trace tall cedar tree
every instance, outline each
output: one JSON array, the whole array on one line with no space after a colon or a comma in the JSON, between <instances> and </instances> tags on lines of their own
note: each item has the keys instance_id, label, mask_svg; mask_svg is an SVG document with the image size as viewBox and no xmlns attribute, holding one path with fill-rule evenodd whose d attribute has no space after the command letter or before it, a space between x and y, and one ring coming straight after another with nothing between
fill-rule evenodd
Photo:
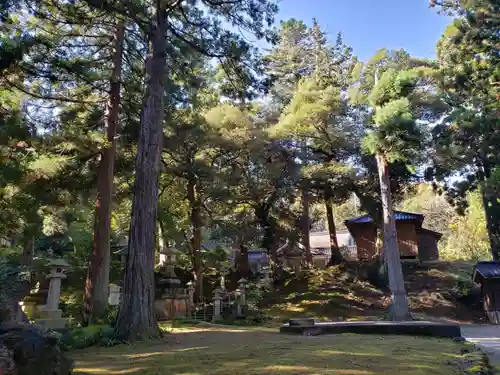
<instances>
[{"instance_id":1,"label":"tall cedar tree","mask_svg":"<svg viewBox=\"0 0 500 375\"><path fill-rule=\"evenodd\" d=\"M109 97L106 104L105 123L106 138L107 142L106 147L102 150L98 168L97 185L97 195L95 207L92 249L85 286L84 297L84 318L87 324L103 317L108 305L109 272L110 264L111 206L112 200L115 157L116 153L120 103L121 99L121 75L123 59L123 51L125 35L125 25L123 21L118 21L113 39L112 70L110 79L109 92Z\"/></svg>"},{"instance_id":2,"label":"tall cedar tree","mask_svg":"<svg viewBox=\"0 0 500 375\"><path fill-rule=\"evenodd\" d=\"M153 8L141 2L130 1L122 2L99 0L86 0L95 7L124 14L148 35L149 53L146 62L146 71L144 107L141 115L135 171L134 192L128 251L123 292L116 328L118 336L126 340L134 340L158 336L159 332L153 309L154 295L154 259L157 228L158 188L161 157L163 149L163 125L165 114L165 82L171 78L171 73L166 67L170 52L176 41L181 41L200 53L212 58L222 58L228 56L238 59L249 48L243 37L223 29L220 23L222 19L230 20L233 25L260 38L270 39L272 35L265 27L272 25L277 6L272 2L265 0L247 0L235 2L218 2L202 0L187 3L174 1L170 2L159 1L154 4Z\"/></svg>"}]
</instances>

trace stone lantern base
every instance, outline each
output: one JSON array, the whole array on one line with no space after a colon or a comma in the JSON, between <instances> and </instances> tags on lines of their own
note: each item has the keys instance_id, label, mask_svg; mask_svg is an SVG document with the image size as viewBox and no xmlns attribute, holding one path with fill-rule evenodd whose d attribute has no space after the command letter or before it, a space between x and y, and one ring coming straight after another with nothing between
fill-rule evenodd
<instances>
[{"instance_id":1,"label":"stone lantern base","mask_svg":"<svg viewBox=\"0 0 500 375\"><path fill-rule=\"evenodd\" d=\"M68 318L62 318L62 311L58 309L53 310L45 309L40 309L38 313L39 318L35 319L35 323L44 327L44 328L55 329L63 329L67 327L68 322Z\"/></svg>"},{"instance_id":2,"label":"stone lantern base","mask_svg":"<svg viewBox=\"0 0 500 375\"><path fill-rule=\"evenodd\" d=\"M185 296L180 296L178 297L167 297L155 300L154 304L155 312L157 319L161 321L170 320L181 317L186 317L188 312L188 304Z\"/></svg>"}]
</instances>

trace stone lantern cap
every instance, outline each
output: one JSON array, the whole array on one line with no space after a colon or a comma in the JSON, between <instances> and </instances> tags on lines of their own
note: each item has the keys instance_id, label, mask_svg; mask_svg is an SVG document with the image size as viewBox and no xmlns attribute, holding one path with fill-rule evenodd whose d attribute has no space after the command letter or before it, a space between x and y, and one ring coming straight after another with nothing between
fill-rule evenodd
<instances>
[{"instance_id":1,"label":"stone lantern cap","mask_svg":"<svg viewBox=\"0 0 500 375\"><path fill-rule=\"evenodd\" d=\"M59 259L54 259L50 261L48 265L54 267L70 268L70 264L65 261L64 259L58 258Z\"/></svg>"},{"instance_id":2,"label":"stone lantern cap","mask_svg":"<svg viewBox=\"0 0 500 375\"><path fill-rule=\"evenodd\" d=\"M47 278L66 278L65 271L70 268L70 266L65 260L61 259L54 259L48 263L48 266L52 268L50 272L47 276Z\"/></svg>"}]
</instances>

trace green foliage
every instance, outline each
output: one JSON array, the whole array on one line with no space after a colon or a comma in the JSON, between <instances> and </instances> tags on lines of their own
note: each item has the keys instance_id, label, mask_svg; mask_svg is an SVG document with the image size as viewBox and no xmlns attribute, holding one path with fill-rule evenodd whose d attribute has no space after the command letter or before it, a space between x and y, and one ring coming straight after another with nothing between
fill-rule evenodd
<instances>
[{"instance_id":1,"label":"green foliage","mask_svg":"<svg viewBox=\"0 0 500 375\"><path fill-rule=\"evenodd\" d=\"M440 74L438 82L442 96L449 106L447 116L433 129L433 138L435 151L434 164L431 175L444 185L447 195L463 210L466 204L465 198L466 192L480 189L487 204L484 204L491 249L496 259L500 255L500 209L498 203L498 192L487 183L496 168L500 163L500 155L496 146L500 139L499 106L500 58L498 52L499 39L498 30L500 24L498 19L499 5L497 1L457 1L452 12L454 19L448 27L437 45ZM450 181L450 176L462 175L462 179Z\"/></svg>"},{"instance_id":2,"label":"green foliage","mask_svg":"<svg viewBox=\"0 0 500 375\"><path fill-rule=\"evenodd\" d=\"M374 112L373 118L374 128L363 140L363 148L371 154L384 153L390 162L400 161L411 162L422 148L422 134L417 124L411 96L415 90L418 76L415 72L404 70L399 72L394 69L389 69L383 73L370 92L367 99Z\"/></svg>"},{"instance_id":3,"label":"green foliage","mask_svg":"<svg viewBox=\"0 0 500 375\"><path fill-rule=\"evenodd\" d=\"M63 335L60 341L60 346L66 350L84 349L93 346L101 346L108 347L118 345L122 343L122 341L118 340L115 335L114 328L107 325L90 325L90 326L79 328L75 328L64 334Z\"/></svg>"},{"instance_id":4,"label":"green foliage","mask_svg":"<svg viewBox=\"0 0 500 375\"><path fill-rule=\"evenodd\" d=\"M468 207L464 216L457 216L450 225L450 233L447 241L441 244L440 255L443 259L456 260L469 260L473 261L486 260L490 260L491 258L488 234L486 226L486 220L480 194L476 192L469 194L468 200Z\"/></svg>"},{"instance_id":5,"label":"green foliage","mask_svg":"<svg viewBox=\"0 0 500 375\"><path fill-rule=\"evenodd\" d=\"M396 206L399 210L411 212L417 212L425 215L424 227L444 234L440 241L440 245L443 245L447 240L451 232L451 226L460 217L453 206L447 200L445 195L435 190L431 184L422 183L415 187L411 187L404 195L403 199Z\"/></svg>"}]
</instances>

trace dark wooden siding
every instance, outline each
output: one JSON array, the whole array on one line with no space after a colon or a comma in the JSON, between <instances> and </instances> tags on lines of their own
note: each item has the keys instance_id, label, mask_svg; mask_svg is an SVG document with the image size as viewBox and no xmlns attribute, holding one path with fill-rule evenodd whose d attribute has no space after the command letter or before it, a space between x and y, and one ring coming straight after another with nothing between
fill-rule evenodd
<instances>
[{"instance_id":1,"label":"dark wooden siding","mask_svg":"<svg viewBox=\"0 0 500 375\"><path fill-rule=\"evenodd\" d=\"M438 238L434 235L423 232L418 234L418 254L419 260L424 261L431 261L439 259L438 242Z\"/></svg>"}]
</instances>

